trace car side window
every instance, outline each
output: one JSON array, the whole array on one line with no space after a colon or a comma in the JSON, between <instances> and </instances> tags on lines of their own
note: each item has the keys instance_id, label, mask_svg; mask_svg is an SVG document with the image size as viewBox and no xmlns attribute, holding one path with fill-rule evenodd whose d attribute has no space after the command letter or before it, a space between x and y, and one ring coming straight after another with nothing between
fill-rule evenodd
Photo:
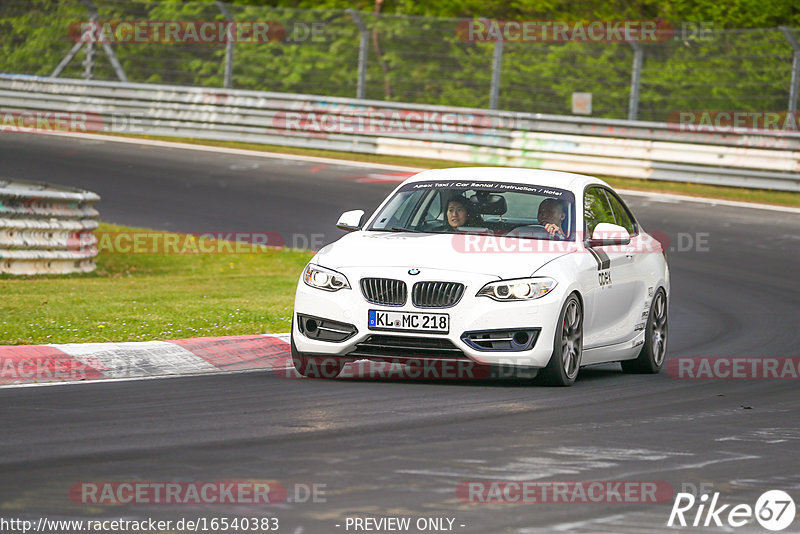
<instances>
[{"instance_id":1,"label":"car side window","mask_svg":"<svg viewBox=\"0 0 800 534\"><path fill-rule=\"evenodd\" d=\"M630 216L628 211L622 201L614 194L608 191L606 191L607 196L611 205L616 224L625 228L631 236L635 234L635 229L634 224Z\"/></svg>"},{"instance_id":2,"label":"car side window","mask_svg":"<svg viewBox=\"0 0 800 534\"><path fill-rule=\"evenodd\" d=\"M587 233L586 238L591 237L593 231L597 224L602 223L607 223L616 224L611 206L602 188L598 187L591 187L586 190L584 198L584 226Z\"/></svg>"},{"instance_id":3,"label":"car side window","mask_svg":"<svg viewBox=\"0 0 800 534\"><path fill-rule=\"evenodd\" d=\"M444 220L442 207L443 201L442 194L438 191L433 191L425 200L425 209L420 210L412 224L416 225L438 221L442 222Z\"/></svg>"}]
</instances>

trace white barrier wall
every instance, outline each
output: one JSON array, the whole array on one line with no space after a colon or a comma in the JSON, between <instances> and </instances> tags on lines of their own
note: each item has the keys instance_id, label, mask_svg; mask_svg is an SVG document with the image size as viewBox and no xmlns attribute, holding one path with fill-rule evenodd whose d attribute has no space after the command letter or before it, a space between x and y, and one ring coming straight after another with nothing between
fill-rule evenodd
<instances>
[{"instance_id":1,"label":"white barrier wall","mask_svg":"<svg viewBox=\"0 0 800 534\"><path fill-rule=\"evenodd\" d=\"M0 180L0 273L19 274L62 274L74 272L88 272L96 269L93 259L97 254L97 240L92 231L98 226L97 217L99 212L92 206L101 198L92 192L40 183L23 181Z\"/></svg>"},{"instance_id":2,"label":"white barrier wall","mask_svg":"<svg viewBox=\"0 0 800 534\"><path fill-rule=\"evenodd\" d=\"M669 124L522 113L250 91L59 79L0 74L0 111L6 118L0 125L5 132L30 131L38 113L59 112L68 114L69 129L79 131L186 137L438 159L488 165L507 165L579 172L587 174L656 180L672 180L742 187L800 191L800 133L746 133L680 131Z\"/></svg>"}]
</instances>

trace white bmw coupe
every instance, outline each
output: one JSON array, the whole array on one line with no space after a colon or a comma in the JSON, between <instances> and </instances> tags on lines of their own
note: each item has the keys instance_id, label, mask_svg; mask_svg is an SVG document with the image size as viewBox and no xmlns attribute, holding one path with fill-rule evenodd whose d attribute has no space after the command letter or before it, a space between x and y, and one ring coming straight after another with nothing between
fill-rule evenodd
<instances>
[{"instance_id":1,"label":"white bmw coupe","mask_svg":"<svg viewBox=\"0 0 800 534\"><path fill-rule=\"evenodd\" d=\"M620 197L602 180L582 175L540 170L480 167L422 171L400 184L365 222L363 210L344 212L336 226L350 233L321 249L305 268L297 287L291 333L291 349L295 369L304 376L337 376L347 362L368 360L418 365L433 361L485 366L510 366L537 371L544 382L561 386L573 385L581 366L619 361L624 372L657 373L664 363L667 342L669 279L666 256L659 242L645 232Z\"/></svg>"}]
</instances>

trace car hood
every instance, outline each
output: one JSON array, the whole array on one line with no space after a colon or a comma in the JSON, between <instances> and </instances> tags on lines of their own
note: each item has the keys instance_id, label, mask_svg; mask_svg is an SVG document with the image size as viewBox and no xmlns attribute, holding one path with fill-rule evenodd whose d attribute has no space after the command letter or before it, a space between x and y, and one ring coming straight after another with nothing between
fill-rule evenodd
<instances>
[{"instance_id":1,"label":"car hood","mask_svg":"<svg viewBox=\"0 0 800 534\"><path fill-rule=\"evenodd\" d=\"M576 249L575 243L563 243L542 240L456 234L429 234L359 231L347 235L320 250L312 262L334 269L341 269L349 267L370 268L393 267L438 269L459 272L465 272L495 276L503 279L529 276L547 263Z\"/></svg>"}]
</instances>

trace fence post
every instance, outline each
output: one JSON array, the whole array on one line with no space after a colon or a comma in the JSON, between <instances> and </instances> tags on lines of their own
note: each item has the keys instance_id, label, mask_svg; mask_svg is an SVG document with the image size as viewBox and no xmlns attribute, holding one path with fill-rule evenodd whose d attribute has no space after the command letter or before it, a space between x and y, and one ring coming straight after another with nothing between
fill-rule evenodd
<instances>
[{"instance_id":1,"label":"fence post","mask_svg":"<svg viewBox=\"0 0 800 534\"><path fill-rule=\"evenodd\" d=\"M490 93L490 101L489 108L495 110L498 106L499 90L503 51L503 39L497 39L494 43L492 70Z\"/></svg>"},{"instance_id":2,"label":"fence post","mask_svg":"<svg viewBox=\"0 0 800 534\"><path fill-rule=\"evenodd\" d=\"M231 33L230 31L226 31L226 37L225 35L226 45L224 67L224 88L229 89L232 87L232 77L234 58L234 42L230 39ZM233 23L234 20L225 3L217 0L214 3L223 15L228 23Z\"/></svg>"},{"instance_id":3,"label":"fence post","mask_svg":"<svg viewBox=\"0 0 800 534\"><path fill-rule=\"evenodd\" d=\"M643 60L643 46L638 42L630 40L629 45L633 48L634 54L631 81L628 115L628 120L637 120L639 100L640 83Z\"/></svg>"},{"instance_id":4,"label":"fence post","mask_svg":"<svg viewBox=\"0 0 800 534\"><path fill-rule=\"evenodd\" d=\"M58 77L64 69L77 54L83 46L83 39L85 34L82 34L80 41L74 44L70 51L62 60L56 67L49 77L53 78Z\"/></svg>"},{"instance_id":5,"label":"fence post","mask_svg":"<svg viewBox=\"0 0 800 534\"><path fill-rule=\"evenodd\" d=\"M94 63L96 50L95 39L89 39L84 50L85 55L83 63L84 70L83 73L83 78L87 80L92 80L94 73ZM88 0L82 0L82 3L86 6L89 13L89 20L92 27L97 28L98 14L96 7Z\"/></svg>"},{"instance_id":6,"label":"fence post","mask_svg":"<svg viewBox=\"0 0 800 534\"><path fill-rule=\"evenodd\" d=\"M84 45L87 45L85 64L84 78L88 79L92 79L94 66L94 55L95 51L94 40L100 36L96 26L98 18L98 12L91 0L80 0L86 7L90 15L90 20L92 24L82 33L78 41L73 46L70 51L57 66L50 76L52 78L58 77L64 69L77 54ZM128 82L127 77L111 46L107 41L101 43L116 74L119 80L123 82Z\"/></svg>"},{"instance_id":7,"label":"fence post","mask_svg":"<svg viewBox=\"0 0 800 534\"><path fill-rule=\"evenodd\" d=\"M101 44L119 80L127 84L128 80L121 65L118 60L110 44L106 41L102 39ZM92 23L96 24L98 20L98 12L96 7L91 0L81 0L91 14L90 19ZM89 40L89 46L91 46L92 56L93 58L95 49L93 44L93 40ZM87 58L89 53L89 49L87 49ZM92 61L92 70L94 66Z\"/></svg>"},{"instance_id":8,"label":"fence post","mask_svg":"<svg viewBox=\"0 0 800 534\"><path fill-rule=\"evenodd\" d=\"M358 27L360 35L358 63L357 93L356 98L361 99L365 98L366 71L368 59L369 32L360 15L356 10L351 8L346 10L351 16Z\"/></svg>"},{"instance_id":9,"label":"fence post","mask_svg":"<svg viewBox=\"0 0 800 534\"><path fill-rule=\"evenodd\" d=\"M798 79L800 76L800 45L791 31L791 29L785 26L781 26L780 29L793 49L793 56L791 76L790 87L790 93L788 107L788 111L793 112L797 111L798 97Z\"/></svg>"}]
</instances>

